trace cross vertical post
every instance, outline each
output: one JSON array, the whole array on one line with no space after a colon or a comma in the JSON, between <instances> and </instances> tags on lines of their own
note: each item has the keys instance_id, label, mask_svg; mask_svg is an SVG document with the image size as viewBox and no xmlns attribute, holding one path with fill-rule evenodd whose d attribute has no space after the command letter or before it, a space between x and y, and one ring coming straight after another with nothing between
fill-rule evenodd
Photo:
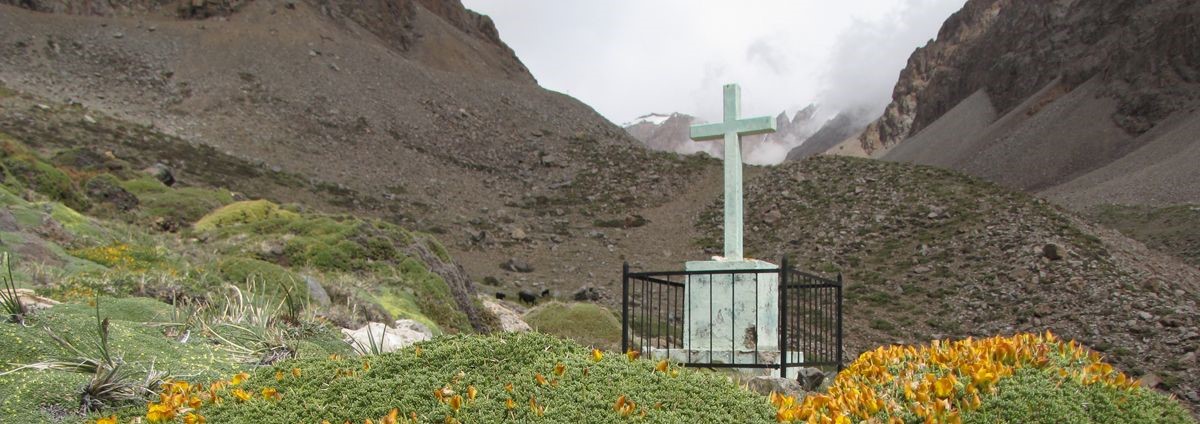
<instances>
[{"instance_id":1,"label":"cross vertical post","mask_svg":"<svg viewBox=\"0 0 1200 424\"><path fill-rule=\"evenodd\" d=\"M696 141L724 139L724 255L726 260L738 261L743 259L743 202L741 136L774 132L777 124L773 118L764 116L751 118L739 119L741 104L740 87L736 84L726 84L723 90L724 103L723 122L690 126L690 137Z\"/></svg>"}]
</instances>

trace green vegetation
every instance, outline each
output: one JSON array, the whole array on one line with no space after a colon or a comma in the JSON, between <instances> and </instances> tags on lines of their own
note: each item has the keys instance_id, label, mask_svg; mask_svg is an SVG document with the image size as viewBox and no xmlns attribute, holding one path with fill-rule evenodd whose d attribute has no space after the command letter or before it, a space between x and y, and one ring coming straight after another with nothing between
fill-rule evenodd
<instances>
[{"instance_id":1,"label":"green vegetation","mask_svg":"<svg viewBox=\"0 0 1200 424\"><path fill-rule=\"evenodd\" d=\"M1129 237L1142 242L1150 247L1175 256L1194 266L1200 266L1200 205L1178 205L1163 207L1108 205L1094 207L1086 214L1099 223L1118 230Z\"/></svg>"},{"instance_id":2,"label":"green vegetation","mask_svg":"<svg viewBox=\"0 0 1200 424\"><path fill-rule=\"evenodd\" d=\"M272 219L289 220L294 220L299 217L296 213L282 209L277 205L267 200L255 200L238 202L221 207L200 218L194 225L196 231L206 231L239 224L249 224Z\"/></svg>"},{"instance_id":3,"label":"green vegetation","mask_svg":"<svg viewBox=\"0 0 1200 424\"><path fill-rule=\"evenodd\" d=\"M1056 371L1032 368L1023 368L1015 372L1013 376L1000 382L995 395L986 397L979 409L963 415L963 423L1062 423L1071 424L1178 423L1182 424L1195 422L1187 412L1177 401L1148 389L1118 390L1098 384L1085 385L1074 379L1061 379Z\"/></svg>"},{"instance_id":4,"label":"green vegetation","mask_svg":"<svg viewBox=\"0 0 1200 424\"><path fill-rule=\"evenodd\" d=\"M743 390L719 375L673 368L665 372L655 371L654 361L629 361L623 355L609 354L596 363L587 349L575 343L542 334L521 333L496 336L446 336L395 352L367 358L289 360L255 372L243 386L256 396L245 402L230 401L200 409L210 422L288 423L350 420L358 424L369 418L377 421L395 407L403 418L415 413L420 422L444 422L448 416L463 422L544 421L602 423L638 419L654 422L768 422L773 419L769 405L759 396ZM613 409L621 395L636 403L627 419ZM272 401L257 395L265 388L276 388L281 398ZM435 389L449 388L441 402L434 395ZM452 407L454 395L460 396L461 406L456 412ZM504 403L511 398L515 406L510 412ZM474 386L478 396L471 401L469 391ZM563 364L561 375L554 370L558 364ZM547 381L539 384L538 374ZM504 388L512 383L512 393Z\"/></svg>"},{"instance_id":5,"label":"green vegetation","mask_svg":"<svg viewBox=\"0 0 1200 424\"><path fill-rule=\"evenodd\" d=\"M572 339L581 344L606 349L616 349L620 339L621 324L615 315L604 307L589 303L571 303L552 302L538 306L523 317L534 330L544 333Z\"/></svg>"}]
</instances>

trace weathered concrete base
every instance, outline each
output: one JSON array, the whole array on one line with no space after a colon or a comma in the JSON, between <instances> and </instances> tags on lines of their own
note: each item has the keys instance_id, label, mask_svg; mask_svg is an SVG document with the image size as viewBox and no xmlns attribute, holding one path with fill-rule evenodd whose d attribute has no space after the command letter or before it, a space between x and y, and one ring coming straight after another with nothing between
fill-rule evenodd
<instances>
[{"instance_id":1,"label":"weathered concrete base","mask_svg":"<svg viewBox=\"0 0 1200 424\"><path fill-rule=\"evenodd\" d=\"M773 271L759 274L727 274L695 275L689 276L685 289L685 301L684 320L687 330L684 336L684 348L699 351L778 351L778 274ZM686 271L759 270L770 271L779 269L777 265L757 260L715 260L711 261L690 261L685 264Z\"/></svg>"},{"instance_id":2,"label":"weathered concrete base","mask_svg":"<svg viewBox=\"0 0 1200 424\"><path fill-rule=\"evenodd\" d=\"M692 350L651 348L642 353L655 361L665 359L673 363L704 363L727 364L779 364L780 351L760 351L756 353L752 351L704 351ZM779 369L756 368L731 368L744 376L766 376L779 377ZM803 362L804 356L802 352L788 352L788 362L793 364Z\"/></svg>"}]
</instances>

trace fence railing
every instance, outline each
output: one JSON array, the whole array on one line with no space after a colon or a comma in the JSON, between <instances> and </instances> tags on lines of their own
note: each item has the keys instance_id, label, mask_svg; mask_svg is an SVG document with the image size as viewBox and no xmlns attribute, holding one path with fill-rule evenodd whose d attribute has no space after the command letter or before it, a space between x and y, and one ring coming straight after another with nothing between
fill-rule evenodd
<instances>
[{"instance_id":1,"label":"fence railing","mask_svg":"<svg viewBox=\"0 0 1200 424\"><path fill-rule=\"evenodd\" d=\"M785 257L778 268L644 272L631 272L627 263L623 267L622 290L622 351L632 350L692 367L778 369L785 378L790 367L836 367L839 371L843 364L842 303L842 280L840 275L833 280L791 269Z\"/></svg>"}]
</instances>

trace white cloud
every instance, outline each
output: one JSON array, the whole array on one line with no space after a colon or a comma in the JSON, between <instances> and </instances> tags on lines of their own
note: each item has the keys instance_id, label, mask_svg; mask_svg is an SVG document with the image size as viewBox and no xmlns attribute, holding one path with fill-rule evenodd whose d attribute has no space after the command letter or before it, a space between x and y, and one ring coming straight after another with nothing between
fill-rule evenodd
<instances>
[{"instance_id":1,"label":"white cloud","mask_svg":"<svg viewBox=\"0 0 1200 424\"><path fill-rule=\"evenodd\" d=\"M720 117L721 85L732 81L742 85L745 115L775 115L781 110L793 111L817 101L839 108L858 101L885 103L900 69L913 49L935 34L941 22L965 0L862 0L835 2L812 0L756 0L733 2L670 0L613 0L594 2L552 0L464 0L466 7L493 17L501 35L544 87L577 97L617 124L650 112L686 112L709 120Z\"/></svg>"}]
</instances>

